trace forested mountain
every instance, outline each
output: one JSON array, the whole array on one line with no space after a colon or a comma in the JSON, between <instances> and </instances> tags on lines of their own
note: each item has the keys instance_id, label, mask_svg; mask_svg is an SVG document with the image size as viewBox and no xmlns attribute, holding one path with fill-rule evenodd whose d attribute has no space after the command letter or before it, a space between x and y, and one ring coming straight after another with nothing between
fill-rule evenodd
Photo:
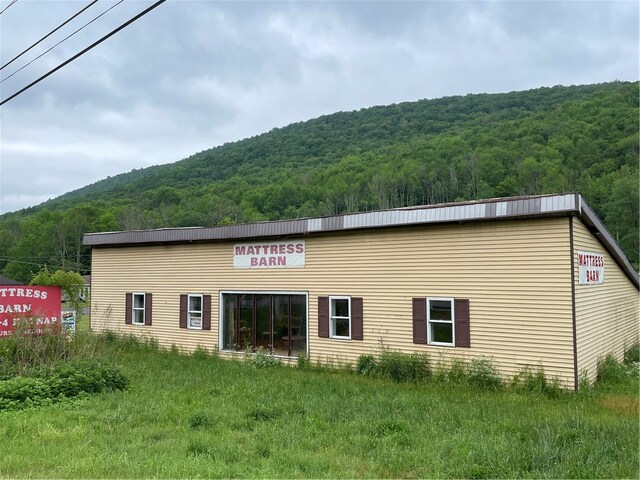
<instances>
[{"instance_id":1,"label":"forested mountain","mask_svg":"<svg viewBox=\"0 0 640 480\"><path fill-rule=\"evenodd\" d=\"M26 281L41 264L89 271L89 250L81 245L83 232L180 226L205 226L251 221L312 216L422 204L516 195L577 191L583 194L618 240L637 269L638 265L639 203L639 83L614 82L596 85L545 88L504 94L480 94L403 103L334 114L272 130L261 135L207 150L175 163L138 170L111 177L39 205L0 217L0 267L5 275Z\"/></svg>"}]
</instances>

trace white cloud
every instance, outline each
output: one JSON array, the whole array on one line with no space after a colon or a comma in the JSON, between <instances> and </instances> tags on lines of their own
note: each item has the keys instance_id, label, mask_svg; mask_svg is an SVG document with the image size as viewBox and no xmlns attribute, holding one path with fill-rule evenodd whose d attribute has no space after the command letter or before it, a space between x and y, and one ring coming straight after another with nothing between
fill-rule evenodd
<instances>
[{"instance_id":1,"label":"white cloud","mask_svg":"<svg viewBox=\"0 0 640 480\"><path fill-rule=\"evenodd\" d=\"M0 213L26 207L118 173L145 166L175 161L210 147L336 111L457 94L519 90L541 86L638 79L638 9L634 2L290 2L168 2L0 109ZM76 2L33 2L19 2L1 17L0 57L5 61L80 8ZM101 20L1 86L2 99L143 9L150 2L124 2ZM77 21L76 28L101 10ZM98 2L103 10L114 3Z\"/></svg>"}]
</instances>

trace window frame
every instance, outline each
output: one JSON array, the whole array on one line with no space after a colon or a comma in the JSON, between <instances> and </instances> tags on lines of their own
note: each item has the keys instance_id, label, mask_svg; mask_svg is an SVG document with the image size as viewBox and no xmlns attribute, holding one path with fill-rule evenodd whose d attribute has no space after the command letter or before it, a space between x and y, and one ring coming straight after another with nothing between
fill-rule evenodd
<instances>
[{"instance_id":1,"label":"window frame","mask_svg":"<svg viewBox=\"0 0 640 480\"><path fill-rule=\"evenodd\" d=\"M352 319L351 296L337 295L335 296L329 296L329 338L333 339L344 340L352 340ZM337 319L348 319L349 331L349 335L347 336L335 335L335 320ZM348 316L342 316L334 315L334 300L348 300Z\"/></svg>"},{"instance_id":2,"label":"window frame","mask_svg":"<svg viewBox=\"0 0 640 480\"><path fill-rule=\"evenodd\" d=\"M187 329L196 330L202 330L204 321L204 298L203 294L187 294ZM193 298L200 297L200 310L191 310L190 307L191 303L190 301L193 296ZM200 317L200 326L191 326L191 317L192 313L199 313Z\"/></svg>"},{"instance_id":3,"label":"window frame","mask_svg":"<svg viewBox=\"0 0 640 480\"><path fill-rule=\"evenodd\" d=\"M449 347L455 347L456 343L455 332L455 298L451 297L426 297L426 311L427 333L427 344L429 345ZM431 310L430 305L431 301L446 301L450 303L451 309L451 321L443 320L432 320L430 317L430 312ZM452 339L451 343L447 342L439 342L433 341L431 325L435 323L444 324L450 324L452 332Z\"/></svg>"},{"instance_id":4,"label":"window frame","mask_svg":"<svg viewBox=\"0 0 640 480\"><path fill-rule=\"evenodd\" d=\"M132 296L131 303L132 311L131 324L138 326L144 326L146 317L146 293L138 292L132 292ZM142 296L143 304L142 308L134 306L136 305L135 300L136 296ZM142 311L142 322L136 322L136 318L135 311Z\"/></svg>"},{"instance_id":5,"label":"window frame","mask_svg":"<svg viewBox=\"0 0 640 480\"><path fill-rule=\"evenodd\" d=\"M285 290L249 290L220 290L218 293L218 346L219 350L233 354L244 355L244 352L240 352L230 349L224 347L224 295L230 294L243 295L277 295L304 296L306 305L306 329L305 333L306 337L306 355L308 356L310 352L310 341L309 336L310 332L309 319L309 291ZM277 358L289 359L296 358L287 355L269 354Z\"/></svg>"}]
</instances>

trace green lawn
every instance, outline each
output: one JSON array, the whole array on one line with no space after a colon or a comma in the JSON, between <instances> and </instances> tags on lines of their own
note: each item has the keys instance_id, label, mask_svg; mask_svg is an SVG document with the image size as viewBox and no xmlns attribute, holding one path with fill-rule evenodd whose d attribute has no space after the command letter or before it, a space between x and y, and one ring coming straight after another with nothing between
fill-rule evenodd
<instances>
[{"instance_id":1,"label":"green lawn","mask_svg":"<svg viewBox=\"0 0 640 480\"><path fill-rule=\"evenodd\" d=\"M399 384L386 380L359 376L343 371L309 371L291 367L257 368L246 362L221 360L215 357L187 356L141 348L119 349L113 358L131 380L128 390L105 393L34 409L0 413L0 477L96 478L169 477L369 478L374 477L412 478L421 477L464 478L639 478L638 375L614 385L607 384L580 395L567 394L555 399L507 390L489 391L439 384Z\"/></svg>"}]
</instances>

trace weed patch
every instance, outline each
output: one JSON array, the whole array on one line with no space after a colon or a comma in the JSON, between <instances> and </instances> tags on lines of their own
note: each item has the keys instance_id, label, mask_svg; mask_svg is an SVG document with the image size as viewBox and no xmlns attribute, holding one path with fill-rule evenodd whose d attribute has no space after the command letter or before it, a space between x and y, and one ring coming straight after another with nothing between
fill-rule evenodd
<instances>
[{"instance_id":1,"label":"weed patch","mask_svg":"<svg viewBox=\"0 0 640 480\"><path fill-rule=\"evenodd\" d=\"M75 362L57 365L53 367L41 377L26 377L18 376L0 382L0 410L13 410L47 404L55 400L74 397L84 394L100 393L105 390L121 390L127 388L128 380L118 368L88 361Z\"/></svg>"},{"instance_id":2,"label":"weed patch","mask_svg":"<svg viewBox=\"0 0 640 480\"><path fill-rule=\"evenodd\" d=\"M557 379L548 379L546 376L542 367L533 370L527 367L523 369L515 375L510 385L517 391L544 395L550 398L558 398L565 393Z\"/></svg>"}]
</instances>

